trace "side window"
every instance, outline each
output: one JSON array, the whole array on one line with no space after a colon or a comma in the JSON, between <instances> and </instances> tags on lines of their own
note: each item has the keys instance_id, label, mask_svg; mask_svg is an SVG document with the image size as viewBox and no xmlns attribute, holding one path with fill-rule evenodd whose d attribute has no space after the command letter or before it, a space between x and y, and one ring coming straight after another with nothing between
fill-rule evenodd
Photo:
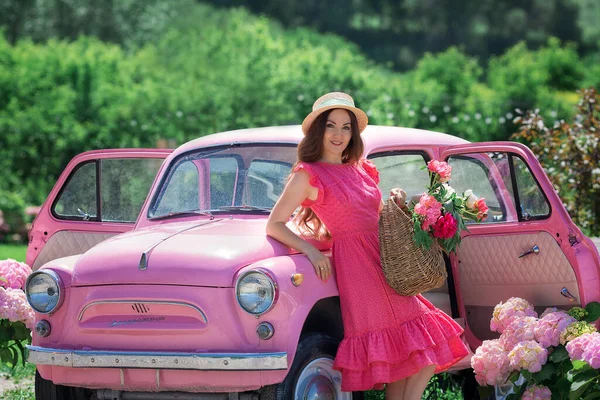
<instances>
[{"instance_id":1,"label":"side window","mask_svg":"<svg viewBox=\"0 0 600 400\"><path fill-rule=\"evenodd\" d=\"M379 186L385 198L392 188L400 187L406 191L409 198L424 192L429 179L428 173L425 168L426 162L424 154L395 153L384 153L382 154L376 154L369 158L376 166L380 175L380 181Z\"/></svg>"},{"instance_id":2,"label":"side window","mask_svg":"<svg viewBox=\"0 0 600 400\"><path fill-rule=\"evenodd\" d=\"M135 222L156 175L162 163L162 159L142 158L136 159L101 159L101 192L102 206L101 210L102 221L117 222Z\"/></svg>"},{"instance_id":3,"label":"side window","mask_svg":"<svg viewBox=\"0 0 600 400\"><path fill-rule=\"evenodd\" d=\"M232 157L216 157L210 159L210 209L216 209L223 206L230 206L234 205L234 195L236 191L236 185L238 170L238 162L236 158Z\"/></svg>"},{"instance_id":4,"label":"side window","mask_svg":"<svg viewBox=\"0 0 600 400\"><path fill-rule=\"evenodd\" d=\"M519 156L511 156L512 159L518 194L518 200L520 204L521 220L540 219L547 217L550 213L550 208L547 200L542 190L537 183L527 165Z\"/></svg>"},{"instance_id":5,"label":"side window","mask_svg":"<svg viewBox=\"0 0 600 400\"><path fill-rule=\"evenodd\" d=\"M484 222L511 222L536 218L545 218L549 213L549 206L543 193L524 161L517 156L507 153L496 152L492 153L480 153L452 156L447 160L452 168L452 176L450 184L457 192L461 193L471 188L475 195L486 200L489 210L488 219Z\"/></svg>"},{"instance_id":6,"label":"side window","mask_svg":"<svg viewBox=\"0 0 600 400\"><path fill-rule=\"evenodd\" d=\"M97 220L97 211L98 207L97 200L97 185L96 162L92 161L81 165L74 171L55 202L51 212L59 219L84 220Z\"/></svg>"},{"instance_id":7,"label":"side window","mask_svg":"<svg viewBox=\"0 0 600 400\"><path fill-rule=\"evenodd\" d=\"M272 208L281 194L284 188L286 179L289 174L292 166L286 163L261 160L255 160L251 162L247 174L244 204L254 206Z\"/></svg>"},{"instance_id":8,"label":"side window","mask_svg":"<svg viewBox=\"0 0 600 400\"><path fill-rule=\"evenodd\" d=\"M147 158L105 158L84 163L74 170L65 186L57 198L52 208L53 215L59 219L129 223L135 222L158 170L162 163L163 159Z\"/></svg>"},{"instance_id":9,"label":"side window","mask_svg":"<svg viewBox=\"0 0 600 400\"><path fill-rule=\"evenodd\" d=\"M199 201L198 182L199 176L198 169L193 161L185 160L177 165L169 179L169 183L165 192L161 197L160 202L154 214L159 215L164 215L175 210L179 212L184 210L193 211L199 209Z\"/></svg>"}]
</instances>

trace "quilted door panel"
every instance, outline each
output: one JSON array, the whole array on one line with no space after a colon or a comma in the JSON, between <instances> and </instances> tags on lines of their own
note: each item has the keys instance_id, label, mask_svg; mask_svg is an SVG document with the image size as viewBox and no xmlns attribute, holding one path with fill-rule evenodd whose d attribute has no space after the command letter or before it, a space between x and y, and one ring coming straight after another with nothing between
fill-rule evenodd
<instances>
[{"instance_id":1,"label":"quilted door panel","mask_svg":"<svg viewBox=\"0 0 600 400\"><path fill-rule=\"evenodd\" d=\"M572 302L560 293L565 286L575 297L579 297L576 277L571 265L553 236L546 232L527 234L496 235L482 236L466 236L460 245L458 266L461 292L469 326L475 335L482 340L496 335L489 331L489 323L495 305L512 297L523 297L542 310L548 307L569 307L579 302ZM540 248L539 254L531 254L519 259L520 254L532 248L535 244Z\"/></svg>"},{"instance_id":2,"label":"quilted door panel","mask_svg":"<svg viewBox=\"0 0 600 400\"><path fill-rule=\"evenodd\" d=\"M63 257L81 254L85 252L97 244L117 234L118 233L99 233L70 231L60 231L52 235L36 259L32 268L34 270L36 270L49 261Z\"/></svg>"}]
</instances>

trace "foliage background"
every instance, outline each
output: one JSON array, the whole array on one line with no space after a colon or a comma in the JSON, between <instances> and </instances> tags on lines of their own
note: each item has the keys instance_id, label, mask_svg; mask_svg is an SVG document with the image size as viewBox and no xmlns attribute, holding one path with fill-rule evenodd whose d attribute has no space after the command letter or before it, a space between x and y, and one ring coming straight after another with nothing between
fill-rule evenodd
<instances>
[{"instance_id":1,"label":"foliage background","mask_svg":"<svg viewBox=\"0 0 600 400\"><path fill-rule=\"evenodd\" d=\"M600 32L593 16L600 16L600 3L589 0L487 0L479 2L437 0L421 1L355 0L351 2L288 1L214 0L208 3L191 0L166 1L154 0L6 0L0 3L0 160L0 205L5 221L23 240L24 206L41 204L66 163L76 154L90 149L118 147L153 147L165 139L174 146L196 137L229 129L300 123L316 97L330 90L343 90L352 94L374 124L416 127L450 133L474 141L509 139L518 128L513 122L518 109L537 109L547 125L572 120L578 100L577 89L600 84L599 46Z\"/></svg>"}]
</instances>

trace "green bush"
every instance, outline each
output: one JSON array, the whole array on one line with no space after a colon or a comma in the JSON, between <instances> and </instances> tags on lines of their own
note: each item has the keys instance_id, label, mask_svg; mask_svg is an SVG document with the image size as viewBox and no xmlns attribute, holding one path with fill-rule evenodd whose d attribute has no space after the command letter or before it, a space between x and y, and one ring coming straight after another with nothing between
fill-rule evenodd
<instances>
[{"instance_id":1,"label":"green bush","mask_svg":"<svg viewBox=\"0 0 600 400\"><path fill-rule=\"evenodd\" d=\"M567 90L577 84L581 72L574 48L550 40L547 47L532 52L521 43L490 62L486 82L481 82L483 71L477 60L454 48L435 54L427 54L412 72L402 74L394 72L367 59L356 46L334 35L323 35L307 29L285 29L267 18L254 16L244 9L220 10L199 3L167 27L160 26L162 34L157 41L127 50L92 38L80 37L72 42L52 40L38 45L25 39L12 46L0 36L0 166L6 172L0 182L0 191L17 192L27 204L41 204L62 170L74 155L90 149L119 147L154 147L160 138L179 144L199 136L230 129L300 123L317 97L328 91L343 90L354 96L358 105L366 110L372 124L406 126L447 132L473 141L506 139L512 131L514 107L532 108L541 104L550 114L547 118L565 118L576 101Z\"/></svg>"}]
</instances>

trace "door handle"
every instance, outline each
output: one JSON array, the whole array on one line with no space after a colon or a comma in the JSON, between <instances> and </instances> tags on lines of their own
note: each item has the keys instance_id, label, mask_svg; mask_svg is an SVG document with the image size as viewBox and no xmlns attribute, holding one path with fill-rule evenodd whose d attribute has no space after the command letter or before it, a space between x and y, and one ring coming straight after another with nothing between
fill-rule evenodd
<instances>
[{"instance_id":1,"label":"door handle","mask_svg":"<svg viewBox=\"0 0 600 400\"><path fill-rule=\"evenodd\" d=\"M563 296L569 299L570 302L577 302L577 298L571 294L567 288L565 287L563 287L560 292L562 296Z\"/></svg>"},{"instance_id":2,"label":"door handle","mask_svg":"<svg viewBox=\"0 0 600 400\"><path fill-rule=\"evenodd\" d=\"M540 249L538 245L534 245L532 248L522 253L518 256L518 258L522 258L532 253L537 255L540 251Z\"/></svg>"}]
</instances>

